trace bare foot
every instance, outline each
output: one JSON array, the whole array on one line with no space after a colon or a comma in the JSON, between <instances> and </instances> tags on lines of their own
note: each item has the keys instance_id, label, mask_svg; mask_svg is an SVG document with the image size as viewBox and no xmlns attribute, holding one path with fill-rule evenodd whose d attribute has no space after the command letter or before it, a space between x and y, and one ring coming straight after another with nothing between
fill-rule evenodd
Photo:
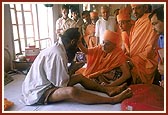
<instances>
[{"instance_id":1,"label":"bare foot","mask_svg":"<svg viewBox=\"0 0 168 115\"><path fill-rule=\"evenodd\" d=\"M119 94L113 97L114 98L113 102L114 100L114 104L117 103L121 102L125 99L132 97L133 93L132 94L131 88L128 88Z\"/></svg>"},{"instance_id":2,"label":"bare foot","mask_svg":"<svg viewBox=\"0 0 168 115\"><path fill-rule=\"evenodd\" d=\"M114 96L120 93L127 88L127 83L123 83L122 85L113 87L105 87L108 95L110 96Z\"/></svg>"}]
</instances>

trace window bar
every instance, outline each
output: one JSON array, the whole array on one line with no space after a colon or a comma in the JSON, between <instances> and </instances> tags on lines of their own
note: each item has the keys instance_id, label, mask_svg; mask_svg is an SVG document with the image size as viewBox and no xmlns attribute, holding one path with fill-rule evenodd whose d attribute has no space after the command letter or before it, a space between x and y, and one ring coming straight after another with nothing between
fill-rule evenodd
<instances>
[{"instance_id":1,"label":"window bar","mask_svg":"<svg viewBox=\"0 0 168 115\"><path fill-rule=\"evenodd\" d=\"M37 27L38 33L39 45L39 49L41 49L40 38L39 23L38 19L39 21L38 12L38 7L36 3L35 7L36 5L36 9L37 19L36 17L37 21Z\"/></svg>"},{"instance_id":2,"label":"window bar","mask_svg":"<svg viewBox=\"0 0 168 115\"><path fill-rule=\"evenodd\" d=\"M34 38L34 43L36 46L35 39L35 32L34 23L32 10L32 4L30 4L31 16L31 21L32 19L31 23L32 21L33 31L33 38L34 36L33 40Z\"/></svg>"},{"instance_id":3,"label":"window bar","mask_svg":"<svg viewBox=\"0 0 168 115\"><path fill-rule=\"evenodd\" d=\"M24 13L23 4L21 4L21 11L22 15L23 27L24 36L25 44L26 48L28 46L27 43L27 38L26 31L25 18Z\"/></svg>"},{"instance_id":4,"label":"window bar","mask_svg":"<svg viewBox=\"0 0 168 115\"><path fill-rule=\"evenodd\" d=\"M16 21L17 31L18 37L19 49L19 53L22 54L21 45L20 37L19 30L18 24L19 26L17 16L16 5L14 4L15 17ZM15 58L16 58L16 57L15 56Z\"/></svg>"},{"instance_id":5,"label":"window bar","mask_svg":"<svg viewBox=\"0 0 168 115\"><path fill-rule=\"evenodd\" d=\"M48 15L49 11L48 10L48 6L47 8L47 28L48 34L47 32L48 35L48 39L49 37L49 22Z\"/></svg>"}]
</instances>

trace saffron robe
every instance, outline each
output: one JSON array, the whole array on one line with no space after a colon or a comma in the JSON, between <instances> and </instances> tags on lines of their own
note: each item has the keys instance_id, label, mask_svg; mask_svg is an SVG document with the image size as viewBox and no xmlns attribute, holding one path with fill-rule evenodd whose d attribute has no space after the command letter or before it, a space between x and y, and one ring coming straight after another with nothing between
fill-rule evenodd
<instances>
[{"instance_id":1,"label":"saffron robe","mask_svg":"<svg viewBox=\"0 0 168 115\"><path fill-rule=\"evenodd\" d=\"M95 31L95 25L93 24L89 24L86 28L84 39L89 49L90 48L96 46L96 40L97 42L96 37L95 35L94 37Z\"/></svg>"},{"instance_id":2,"label":"saffron robe","mask_svg":"<svg viewBox=\"0 0 168 115\"><path fill-rule=\"evenodd\" d=\"M94 78L101 74L109 71L115 68L121 66L124 62L125 64L126 59L124 53L121 48L117 47L111 52L110 53L106 53L102 50L102 46L100 45L97 46L89 49L88 48L87 61L87 67L84 69L83 74L85 77L90 78Z\"/></svg>"},{"instance_id":3,"label":"saffron robe","mask_svg":"<svg viewBox=\"0 0 168 115\"><path fill-rule=\"evenodd\" d=\"M135 83L145 83L149 84L153 83L155 73L156 67L157 69L158 57L156 53L157 43L158 34L152 30L152 25L149 20L148 17L149 14L144 14L143 16L136 21L134 27L131 32L130 35L130 59L132 62L134 66L131 72L134 84Z\"/></svg>"},{"instance_id":4,"label":"saffron robe","mask_svg":"<svg viewBox=\"0 0 168 115\"><path fill-rule=\"evenodd\" d=\"M124 30L121 34L123 44L125 48L125 50L129 55L129 47L130 49L129 38L128 33L125 31Z\"/></svg>"}]
</instances>

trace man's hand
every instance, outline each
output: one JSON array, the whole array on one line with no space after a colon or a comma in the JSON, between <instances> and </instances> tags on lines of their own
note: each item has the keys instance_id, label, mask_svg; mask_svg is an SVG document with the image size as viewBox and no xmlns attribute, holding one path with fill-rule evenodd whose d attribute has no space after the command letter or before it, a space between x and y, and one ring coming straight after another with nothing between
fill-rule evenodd
<instances>
[{"instance_id":1,"label":"man's hand","mask_svg":"<svg viewBox=\"0 0 168 115\"><path fill-rule=\"evenodd\" d=\"M160 81L160 86L163 87L164 87L164 80Z\"/></svg>"}]
</instances>

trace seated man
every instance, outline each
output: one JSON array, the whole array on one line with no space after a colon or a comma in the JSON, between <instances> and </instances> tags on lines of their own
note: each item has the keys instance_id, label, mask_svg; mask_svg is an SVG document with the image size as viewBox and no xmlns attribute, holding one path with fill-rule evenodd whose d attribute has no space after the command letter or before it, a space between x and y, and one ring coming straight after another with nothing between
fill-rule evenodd
<instances>
[{"instance_id":1,"label":"seated man","mask_svg":"<svg viewBox=\"0 0 168 115\"><path fill-rule=\"evenodd\" d=\"M81 103L88 104L95 104L112 103L112 104L120 102L125 99L132 96L132 93L130 89L125 89L127 88L125 84L122 85L117 87L105 87L100 85L93 81L86 78L81 75L77 75L71 76L68 75L68 70L67 63L72 61L75 55L78 41L81 35L77 28L69 28L61 37L61 41L56 43L52 46L40 52L40 53L36 58L33 63L22 85L23 103L26 105L32 105L45 104L54 103L62 101L69 100ZM82 85L87 89L98 91L108 94L110 96L115 96L113 97L105 97L101 96L81 90L77 88L76 88L72 86L76 84L79 83Z\"/></svg>"},{"instance_id":2,"label":"seated man","mask_svg":"<svg viewBox=\"0 0 168 115\"><path fill-rule=\"evenodd\" d=\"M118 43L119 37L119 35L115 32L109 31L111 30L106 30L104 34L104 36L103 45L99 45L95 47L87 49L87 48L82 45L82 43L79 43L78 47L79 47L81 51L87 55L87 67L83 70L78 70L77 72L81 73L88 78L95 78L99 76L103 73L109 72L110 71L115 68L119 67L123 73L120 78L116 79L115 81L110 84L110 86L117 86L122 84L131 77L129 70L129 67L126 61L126 57L125 57L124 53L117 43Z\"/></svg>"}]
</instances>

